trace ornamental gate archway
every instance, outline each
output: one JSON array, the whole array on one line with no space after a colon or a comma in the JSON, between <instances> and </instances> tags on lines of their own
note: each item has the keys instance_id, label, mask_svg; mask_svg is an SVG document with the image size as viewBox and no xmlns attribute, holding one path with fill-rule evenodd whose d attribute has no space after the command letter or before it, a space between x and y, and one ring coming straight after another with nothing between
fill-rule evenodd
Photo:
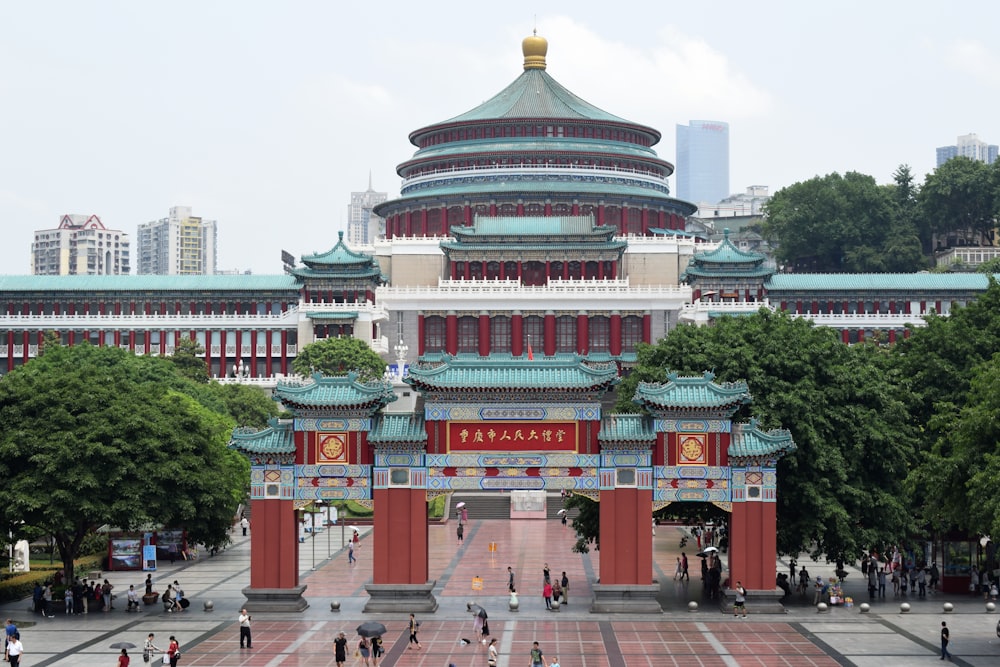
<instances>
[{"instance_id":1,"label":"ornamental gate archway","mask_svg":"<svg viewBox=\"0 0 1000 667\"><path fill-rule=\"evenodd\" d=\"M374 508L373 575L366 611L431 612L438 608L429 575L427 501L435 496L462 490L567 490L600 502L600 582L593 585L595 611L659 612L658 583L653 578L651 512L673 502L712 502L731 512L730 575L751 590L774 592L776 460L795 447L787 431L761 431L755 422L735 424L731 416L751 399L745 383L716 383L711 373L700 377L669 376L664 383L640 384L634 400L650 414L602 415L601 401L619 380L616 365L571 355L538 358L427 355L412 369L405 380L423 399L419 411L393 412L394 390L388 383L362 384L354 377L315 377L308 383L279 385L275 394L296 417L258 432L234 432L232 446L250 456L253 529L250 586L243 591L257 609L295 611L308 606L299 583L296 510L318 500L352 499Z\"/></svg>"}]
</instances>

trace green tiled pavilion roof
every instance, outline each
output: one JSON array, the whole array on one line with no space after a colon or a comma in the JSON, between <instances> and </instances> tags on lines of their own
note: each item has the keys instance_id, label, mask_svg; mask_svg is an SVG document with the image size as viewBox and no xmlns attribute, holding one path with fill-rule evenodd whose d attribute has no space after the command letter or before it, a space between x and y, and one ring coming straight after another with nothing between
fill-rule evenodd
<instances>
[{"instance_id":1,"label":"green tiled pavilion roof","mask_svg":"<svg viewBox=\"0 0 1000 667\"><path fill-rule=\"evenodd\" d=\"M577 391L609 388L618 382L618 371L614 363L589 364L585 358L577 355L558 355L551 357L537 357L533 360L509 355L492 355L486 357L470 354L453 355L425 355L410 370L404 381L419 389L434 390L496 390L511 389Z\"/></svg>"},{"instance_id":2,"label":"green tiled pavilion roof","mask_svg":"<svg viewBox=\"0 0 1000 667\"><path fill-rule=\"evenodd\" d=\"M419 164L424 161L444 157L463 157L495 153L505 156L520 154L543 154L557 150L560 155L568 153L579 153L589 159L605 155L616 157L629 157L644 161L660 162L655 152L649 148L601 139L590 139L555 137L506 137L504 138L462 140L425 147L417 151L407 165Z\"/></svg>"},{"instance_id":3,"label":"green tiled pavilion roof","mask_svg":"<svg viewBox=\"0 0 1000 667\"><path fill-rule=\"evenodd\" d=\"M693 262L709 264L758 264L766 260L765 255L754 252L748 252L738 249L729 239L729 230L726 229L723 241L713 250L701 253L696 253L693 258Z\"/></svg>"},{"instance_id":4,"label":"green tiled pavilion roof","mask_svg":"<svg viewBox=\"0 0 1000 667\"><path fill-rule=\"evenodd\" d=\"M774 269L765 266L721 267L713 266L707 267L690 264L681 275L681 280L685 280L689 276L693 276L715 278L739 278L750 277L757 278L766 277L774 273Z\"/></svg>"},{"instance_id":5,"label":"green tiled pavilion roof","mask_svg":"<svg viewBox=\"0 0 1000 667\"><path fill-rule=\"evenodd\" d=\"M74 275L52 276L26 275L0 275L0 292L71 292L158 291L168 292L181 291L219 292L234 291L283 291L298 293L301 284L292 276L286 275L227 274L202 276L198 275Z\"/></svg>"},{"instance_id":6,"label":"green tiled pavilion roof","mask_svg":"<svg viewBox=\"0 0 1000 667\"><path fill-rule=\"evenodd\" d=\"M616 414L602 418L598 438L599 442L606 443L651 443L656 441L656 434L653 429L652 421L645 415L639 414Z\"/></svg>"},{"instance_id":7,"label":"green tiled pavilion roof","mask_svg":"<svg viewBox=\"0 0 1000 667\"><path fill-rule=\"evenodd\" d=\"M328 377L318 373L313 375L312 381L304 384L279 382L274 391L274 396L287 407L303 409L327 408L352 408L377 409L397 399L389 383L381 381L362 383L357 381L357 373L352 372L344 376Z\"/></svg>"},{"instance_id":8,"label":"green tiled pavilion roof","mask_svg":"<svg viewBox=\"0 0 1000 667\"><path fill-rule=\"evenodd\" d=\"M296 450L294 439L294 432L291 420L283 420L271 419L267 428L259 430L240 428L235 429L229 443L229 447L245 453L256 454L294 454Z\"/></svg>"},{"instance_id":9,"label":"green tiled pavilion roof","mask_svg":"<svg viewBox=\"0 0 1000 667\"><path fill-rule=\"evenodd\" d=\"M314 311L310 311L305 313L310 319L317 320L354 320L358 318L358 311L322 311L318 312Z\"/></svg>"},{"instance_id":10,"label":"green tiled pavilion roof","mask_svg":"<svg viewBox=\"0 0 1000 667\"><path fill-rule=\"evenodd\" d=\"M423 414L382 414L366 438L370 444L408 443L426 443L427 435Z\"/></svg>"},{"instance_id":11,"label":"green tiled pavilion roof","mask_svg":"<svg viewBox=\"0 0 1000 667\"><path fill-rule=\"evenodd\" d=\"M344 231L338 231L338 241L332 249L324 253L318 253L310 255L302 255L302 262L310 266L317 265L367 265L371 263L372 259L371 255L356 252L349 249L343 241Z\"/></svg>"},{"instance_id":12,"label":"green tiled pavilion roof","mask_svg":"<svg viewBox=\"0 0 1000 667\"><path fill-rule=\"evenodd\" d=\"M471 110L441 123L445 124L508 119L573 119L602 121L615 123L634 124L624 119L604 111L578 97L560 84L543 69L527 69L495 96ZM648 132L659 135L655 130L648 128Z\"/></svg>"},{"instance_id":13,"label":"green tiled pavilion roof","mask_svg":"<svg viewBox=\"0 0 1000 667\"><path fill-rule=\"evenodd\" d=\"M965 291L981 293L988 289L988 275L980 273L880 273L845 274L808 274L782 273L772 275L764 284L768 292L789 291L851 292L899 290L903 291L926 290L950 293ZM1000 274L994 274L995 279L1000 280Z\"/></svg>"},{"instance_id":14,"label":"green tiled pavilion roof","mask_svg":"<svg viewBox=\"0 0 1000 667\"><path fill-rule=\"evenodd\" d=\"M634 403L653 410L674 409L729 409L734 411L744 404L750 403L751 399L746 382L718 383L714 382L714 373L706 372L702 377L681 377L674 373L668 374L666 383L639 383L633 401Z\"/></svg>"},{"instance_id":15,"label":"green tiled pavilion roof","mask_svg":"<svg viewBox=\"0 0 1000 667\"><path fill-rule=\"evenodd\" d=\"M757 419L753 419L747 424L734 424L731 441L728 451L729 458L754 459L775 459L785 454L797 450L796 446L789 431L784 429L776 429L765 432L759 429Z\"/></svg>"},{"instance_id":16,"label":"green tiled pavilion roof","mask_svg":"<svg viewBox=\"0 0 1000 667\"><path fill-rule=\"evenodd\" d=\"M579 180L563 180L556 177L541 179L529 173L524 178L512 172L509 179L502 181L487 181L471 175L467 178L458 178L444 179L431 185L418 187L412 186L406 187L401 199L410 199L418 197L432 197L467 195L487 192L506 193L526 192L537 193L551 192L556 193L592 193L596 196L619 196L642 197L659 200L672 200L680 208L689 208L692 212L697 208L693 205L674 199L667 193L645 185L602 181L598 182ZM376 214L393 201L376 206Z\"/></svg>"}]
</instances>

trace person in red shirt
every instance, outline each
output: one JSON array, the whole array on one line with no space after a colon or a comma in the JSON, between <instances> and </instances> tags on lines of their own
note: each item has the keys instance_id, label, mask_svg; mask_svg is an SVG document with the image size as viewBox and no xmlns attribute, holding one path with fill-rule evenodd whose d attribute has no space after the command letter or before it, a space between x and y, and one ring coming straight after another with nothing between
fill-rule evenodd
<instances>
[{"instance_id":1,"label":"person in red shirt","mask_svg":"<svg viewBox=\"0 0 1000 667\"><path fill-rule=\"evenodd\" d=\"M167 652L171 667L176 667L180 656L179 644L174 635L171 635Z\"/></svg>"},{"instance_id":2,"label":"person in red shirt","mask_svg":"<svg viewBox=\"0 0 1000 667\"><path fill-rule=\"evenodd\" d=\"M121 648L121 653L118 659L118 667L129 667L130 661L130 657L128 656L127 649Z\"/></svg>"}]
</instances>

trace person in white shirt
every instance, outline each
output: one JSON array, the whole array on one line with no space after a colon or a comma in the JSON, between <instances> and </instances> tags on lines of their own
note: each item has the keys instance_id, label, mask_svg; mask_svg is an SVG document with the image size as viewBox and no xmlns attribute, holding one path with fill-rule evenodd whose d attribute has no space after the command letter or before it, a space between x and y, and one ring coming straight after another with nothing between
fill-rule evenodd
<instances>
[{"instance_id":1,"label":"person in white shirt","mask_svg":"<svg viewBox=\"0 0 1000 667\"><path fill-rule=\"evenodd\" d=\"M11 667L18 667L20 659L24 652L23 646L20 640L15 636L8 637L7 652L8 657Z\"/></svg>"},{"instance_id":2,"label":"person in white shirt","mask_svg":"<svg viewBox=\"0 0 1000 667\"><path fill-rule=\"evenodd\" d=\"M138 592L135 590L134 585L130 585L127 595L127 606L126 611L140 611L140 608Z\"/></svg>"},{"instance_id":3,"label":"person in white shirt","mask_svg":"<svg viewBox=\"0 0 1000 667\"><path fill-rule=\"evenodd\" d=\"M240 628L240 649L244 648L244 643L246 644L246 648L248 649L252 648L251 629L250 627L251 617L244 607L240 612L238 619Z\"/></svg>"}]
</instances>

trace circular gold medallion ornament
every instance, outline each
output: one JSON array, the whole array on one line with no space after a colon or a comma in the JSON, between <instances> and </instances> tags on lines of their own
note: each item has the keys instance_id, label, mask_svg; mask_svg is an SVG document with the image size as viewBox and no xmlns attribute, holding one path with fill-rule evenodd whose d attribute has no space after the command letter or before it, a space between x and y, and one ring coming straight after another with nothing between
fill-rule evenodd
<instances>
[{"instance_id":1,"label":"circular gold medallion ornament","mask_svg":"<svg viewBox=\"0 0 1000 667\"><path fill-rule=\"evenodd\" d=\"M343 435L336 434L324 436L320 442L320 451L325 458L331 460L336 460L341 458L346 448L346 443Z\"/></svg>"},{"instance_id":2,"label":"circular gold medallion ornament","mask_svg":"<svg viewBox=\"0 0 1000 667\"><path fill-rule=\"evenodd\" d=\"M680 451L682 458L686 461L698 461L702 460L704 453L704 444L699 438L693 437L688 437L683 440L681 444Z\"/></svg>"}]
</instances>

